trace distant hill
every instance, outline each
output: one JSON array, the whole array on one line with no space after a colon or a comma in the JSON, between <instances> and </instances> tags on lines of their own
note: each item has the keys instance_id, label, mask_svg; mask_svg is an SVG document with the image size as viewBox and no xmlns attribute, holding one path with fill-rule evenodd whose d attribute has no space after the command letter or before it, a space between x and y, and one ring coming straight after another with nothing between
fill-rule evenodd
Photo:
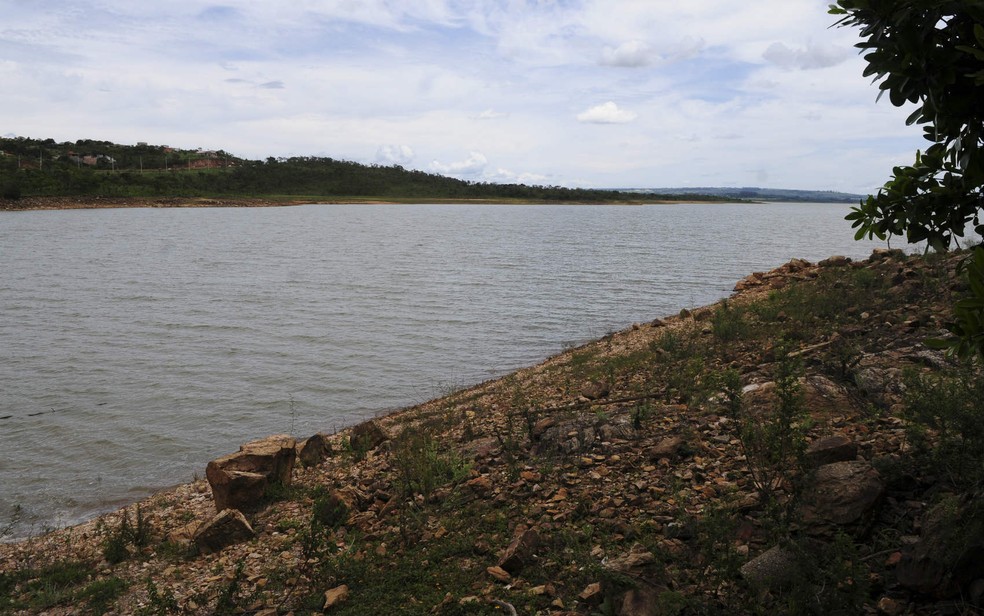
<instances>
[{"instance_id":1,"label":"distant hill","mask_svg":"<svg viewBox=\"0 0 984 616\"><path fill-rule=\"evenodd\" d=\"M691 189L684 196L661 192L658 196L641 191L624 191L474 182L393 166L368 165L324 157L299 157L246 160L223 151L189 150L150 144L123 145L105 141L87 140L59 143L51 139L0 137L0 199L15 203L23 197L68 197L93 196L118 198L173 197L276 197L303 196L310 198L343 199L432 200L436 199L563 203L635 203L654 200L725 201L730 198L698 195Z\"/></svg>"},{"instance_id":2,"label":"distant hill","mask_svg":"<svg viewBox=\"0 0 984 616\"><path fill-rule=\"evenodd\" d=\"M729 199L788 202L851 203L856 203L865 197L865 195L829 191L760 188L755 187L693 187L689 188L659 188L621 189L625 192L636 192L650 194L674 194L691 193L714 196Z\"/></svg>"}]
</instances>

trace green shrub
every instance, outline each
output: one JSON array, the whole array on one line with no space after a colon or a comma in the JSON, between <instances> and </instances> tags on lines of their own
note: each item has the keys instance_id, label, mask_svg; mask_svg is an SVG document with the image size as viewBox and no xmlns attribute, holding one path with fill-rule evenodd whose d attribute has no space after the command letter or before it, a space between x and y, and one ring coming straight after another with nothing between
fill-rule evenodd
<instances>
[{"instance_id":1,"label":"green shrub","mask_svg":"<svg viewBox=\"0 0 984 616\"><path fill-rule=\"evenodd\" d=\"M906 412L909 436L934 472L949 479L957 488L968 489L981 486L984 481L984 391L984 380L977 369L969 364L947 373L923 374L910 370L904 374Z\"/></svg>"},{"instance_id":2,"label":"green shrub","mask_svg":"<svg viewBox=\"0 0 984 616\"><path fill-rule=\"evenodd\" d=\"M137 548L149 545L151 534L151 527L144 517L141 509L138 504L136 511L135 523L131 524L128 511L124 511L117 528L109 533L103 544L103 557L111 564L118 564L131 556L127 545L132 545Z\"/></svg>"},{"instance_id":3,"label":"green shrub","mask_svg":"<svg viewBox=\"0 0 984 616\"><path fill-rule=\"evenodd\" d=\"M109 611L111 607L127 588L127 583L116 576L92 582L76 594L75 598L86 601L89 613L103 614Z\"/></svg>"},{"instance_id":4,"label":"green shrub","mask_svg":"<svg viewBox=\"0 0 984 616\"><path fill-rule=\"evenodd\" d=\"M728 342L743 338L747 335L749 329L748 324L744 319L744 310L740 308L734 308L727 300L723 300L715 309L713 313L711 322L713 335L719 340L723 342Z\"/></svg>"},{"instance_id":5,"label":"green shrub","mask_svg":"<svg viewBox=\"0 0 984 616\"><path fill-rule=\"evenodd\" d=\"M393 464L397 472L401 486L405 495L419 494L428 495L441 486L464 479L470 467L458 454L441 443L429 433L408 427L395 442L393 450Z\"/></svg>"},{"instance_id":6,"label":"green shrub","mask_svg":"<svg viewBox=\"0 0 984 616\"><path fill-rule=\"evenodd\" d=\"M780 342L775 344L776 364L774 379L776 386L776 399L773 408L752 416L744 404L740 374L730 369L717 377L724 390L726 410L734 425L736 435L741 445L755 487L767 508L777 506L776 490L785 484L791 484L794 477L803 466L803 457L806 447L806 432L808 416L804 408L799 380L802 370L801 362L790 355L785 343Z\"/></svg>"},{"instance_id":7,"label":"green shrub","mask_svg":"<svg viewBox=\"0 0 984 616\"><path fill-rule=\"evenodd\" d=\"M0 571L0 613L7 613L8 609L12 611L16 609L44 610L71 601L76 588L87 579L92 570L91 564L78 561L60 561L40 569L25 569L10 571Z\"/></svg>"},{"instance_id":8,"label":"green shrub","mask_svg":"<svg viewBox=\"0 0 984 616\"><path fill-rule=\"evenodd\" d=\"M315 497L314 503L312 509L312 525L316 525L325 529L330 529L335 528L343 524L347 518L349 513L349 506L336 493L329 493L327 494L320 494Z\"/></svg>"}]
</instances>

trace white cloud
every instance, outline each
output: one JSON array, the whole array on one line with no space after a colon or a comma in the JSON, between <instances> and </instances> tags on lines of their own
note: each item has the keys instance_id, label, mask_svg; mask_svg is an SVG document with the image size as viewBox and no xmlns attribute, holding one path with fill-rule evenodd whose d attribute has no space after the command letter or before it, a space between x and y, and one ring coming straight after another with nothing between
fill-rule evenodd
<instances>
[{"instance_id":1,"label":"white cloud","mask_svg":"<svg viewBox=\"0 0 984 616\"><path fill-rule=\"evenodd\" d=\"M661 57L646 43L639 40L630 40L614 48L607 47L603 50L601 62L605 65L624 67L639 67L646 66L658 61Z\"/></svg>"},{"instance_id":2,"label":"white cloud","mask_svg":"<svg viewBox=\"0 0 984 616\"><path fill-rule=\"evenodd\" d=\"M473 150L465 160L445 164L435 160L431 164L431 169L437 173L457 177L473 177L482 174L488 162L486 155Z\"/></svg>"},{"instance_id":3,"label":"white cloud","mask_svg":"<svg viewBox=\"0 0 984 616\"><path fill-rule=\"evenodd\" d=\"M781 42L775 42L767 48L763 54L763 58L785 69L818 69L832 67L840 64L850 58L853 54L850 49L832 44L819 44L812 42L808 43L804 48L794 49L788 47Z\"/></svg>"},{"instance_id":4,"label":"white cloud","mask_svg":"<svg viewBox=\"0 0 984 616\"><path fill-rule=\"evenodd\" d=\"M474 116L473 117L478 120L489 120L505 118L508 114L502 112L498 112L493 109L489 108Z\"/></svg>"},{"instance_id":5,"label":"white cloud","mask_svg":"<svg viewBox=\"0 0 984 616\"><path fill-rule=\"evenodd\" d=\"M613 101L609 101L602 104L592 107L577 115L577 121L585 123L609 124L626 123L631 122L637 118L637 114L633 112L621 109Z\"/></svg>"},{"instance_id":6,"label":"white cloud","mask_svg":"<svg viewBox=\"0 0 984 616\"><path fill-rule=\"evenodd\" d=\"M414 153L412 149L406 145L383 145L378 148L376 155L376 162L388 165L397 165L404 166L408 165L413 161Z\"/></svg>"}]
</instances>

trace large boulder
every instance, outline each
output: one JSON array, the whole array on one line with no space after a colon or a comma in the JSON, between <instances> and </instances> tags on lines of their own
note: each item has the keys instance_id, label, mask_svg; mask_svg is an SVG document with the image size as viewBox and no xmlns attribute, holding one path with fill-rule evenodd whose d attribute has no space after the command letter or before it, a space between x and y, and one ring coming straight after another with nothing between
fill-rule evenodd
<instances>
[{"instance_id":1,"label":"large boulder","mask_svg":"<svg viewBox=\"0 0 984 616\"><path fill-rule=\"evenodd\" d=\"M327 435L321 433L317 433L303 441L297 445L297 458L304 467L316 466L333 454L333 449Z\"/></svg>"},{"instance_id":2,"label":"large boulder","mask_svg":"<svg viewBox=\"0 0 984 616\"><path fill-rule=\"evenodd\" d=\"M194 535L193 541L202 553L217 552L228 546L252 539L256 534L241 512L234 509L226 509L217 514L210 520L201 525Z\"/></svg>"},{"instance_id":3,"label":"large boulder","mask_svg":"<svg viewBox=\"0 0 984 616\"><path fill-rule=\"evenodd\" d=\"M240 451L209 462L206 469L206 476L211 488L217 511L231 508L246 512L253 511L262 506L268 488L274 485L289 485L296 456L296 439L286 435L275 435L240 446Z\"/></svg>"},{"instance_id":4,"label":"large boulder","mask_svg":"<svg viewBox=\"0 0 984 616\"><path fill-rule=\"evenodd\" d=\"M806 450L805 455L807 461L811 466L816 467L837 462L852 461L857 458L858 450L857 444L847 437L839 434L829 436L813 441Z\"/></svg>"},{"instance_id":5,"label":"large boulder","mask_svg":"<svg viewBox=\"0 0 984 616\"><path fill-rule=\"evenodd\" d=\"M984 502L959 502L956 497L950 497L929 510L922 521L922 531L919 541L905 549L896 569L897 580L904 586L921 593L943 598L955 596L963 590L969 595L974 582L984 577L984 523L980 522L984 508Z\"/></svg>"},{"instance_id":6,"label":"large boulder","mask_svg":"<svg viewBox=\"0 0 984 616\"><path fill-rule=\"evenodd\" d=\"M377 420L373 419L357 425L351 428L350 437L350 442L352 449L358 452L367 452L372 450L391 438L390 434L386 430Z\"/></svg>"},{"instance_id":7,"label":"large boulder","mask_svg":"<svg viewBox=\"0 0 984 616\"><path fill-rule=\"evenodd\" d=\"M540 542L539 534L533 528L519 531L512 543L508 546L500 559L498 566L512 575L517 575L525 567L533 563L535 559L535 554Z\"/></svg>"},{"instance_id":8,"label":"large boulder","mask_svg":"<svg viewBox=\"0 0 984 616\"><path fill-rule=\"evenodd\" d=\"M741 575L753 586L770 588L775 589L787 587L793 583L802 573L803 565L800 554L790 547L777 545L764 552L743 565L740 570Z\"/></svg>"},{"instance_id":9,"label":"large boulder","mask_svg":"<svg viewBox=\"0 0 984 616\"><path fill-rule=\"evenodd\" d=\"M876 506L880 503L885 491L885 485L879 473L865 460L837 462L821 466L817 469L813 483L806 491L804 505L800 511L809 531L822 534L839 526L852 525L862 529L871 521Z\"/></svg>"}]
</instances>

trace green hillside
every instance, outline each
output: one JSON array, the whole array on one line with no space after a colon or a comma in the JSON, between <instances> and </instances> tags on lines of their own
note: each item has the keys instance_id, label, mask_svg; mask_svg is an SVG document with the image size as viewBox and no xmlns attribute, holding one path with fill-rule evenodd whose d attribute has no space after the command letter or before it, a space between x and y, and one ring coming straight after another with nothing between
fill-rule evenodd
<instances>
[{"instance_id":1,"label":"green hillside","mask_svg":"<svg viewBox=\"0 0 984 616\"><path fill-rule=\"evenodd\" d=\"M148 144L124 145L103 141L86 140L58 143L51 139L18 138L0 138L0 198L15 200L25 197L92 196L109 197L158 197L315 196L329 198L491 199L560 202L600 202L686 199L708 201L725 201L722 197L691 195L654 195L607 190L471 182L396 166L369 165L323 157L268 158L262 161L240 158L223 151L188 150Z\"/></svg>"}]
</instances>

